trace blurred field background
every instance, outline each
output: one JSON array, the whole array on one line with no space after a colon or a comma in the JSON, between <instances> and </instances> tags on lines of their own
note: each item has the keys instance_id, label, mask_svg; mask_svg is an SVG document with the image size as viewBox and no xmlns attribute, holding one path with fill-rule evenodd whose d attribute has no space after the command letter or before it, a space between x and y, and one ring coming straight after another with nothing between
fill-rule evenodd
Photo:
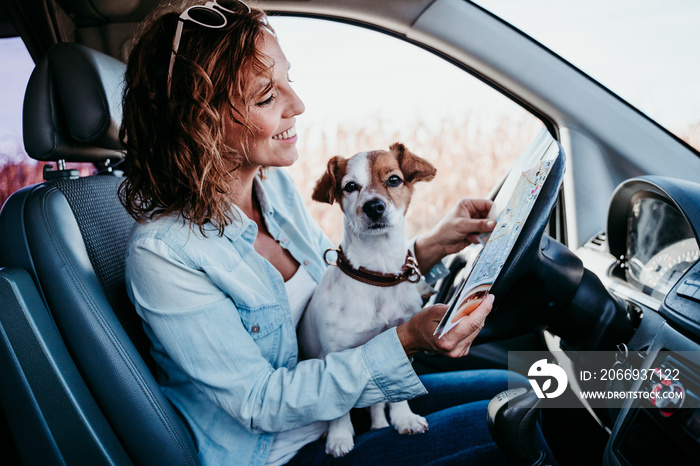
<instances>
[{"instance_id":1,"label":"blurred field background","mask_svg":"<svg viewBox=\"0 0 700 466\"><path fill-rule=\"evenodd\" d=\"M10 157L4 157L4 153L0 152L0 206L3 205L7 198L14 192L20 188L42 182L44 166L48 165L55 170L55 164L36 162L28 158L24 152ZM75 168L79 170L81 176L87 176L93 173L95 170L93 166L86 164L79 164L67 163L65 168Z\"/></svg>"}]
</instances>

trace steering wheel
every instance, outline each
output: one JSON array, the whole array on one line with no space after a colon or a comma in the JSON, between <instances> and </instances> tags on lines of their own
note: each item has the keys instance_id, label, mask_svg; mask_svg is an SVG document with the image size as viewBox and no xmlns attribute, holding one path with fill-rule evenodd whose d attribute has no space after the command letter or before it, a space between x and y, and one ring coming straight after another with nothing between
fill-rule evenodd
<instances>
[{"instance_id":1,"label":"steering wheel","mask_svg":"<svg viewBox=\"0 0 700 466\"><path fill-rule=\"evenodd\" d=\"M510 254L490 291L495 296L494 307L483 328L475 340L475 344L512 337L547 328L556 322L562 308L567 306L576 293L584 272L582 262L566 247L543 233L556 203L563 179L565 163L564 152L559 144L559 155L555 160L527 219L523 226ZM454 277L447 276L441 286L451 287ZM437 296L445 296L447 290L439 289Z\"/></svg>"}]
</instances>

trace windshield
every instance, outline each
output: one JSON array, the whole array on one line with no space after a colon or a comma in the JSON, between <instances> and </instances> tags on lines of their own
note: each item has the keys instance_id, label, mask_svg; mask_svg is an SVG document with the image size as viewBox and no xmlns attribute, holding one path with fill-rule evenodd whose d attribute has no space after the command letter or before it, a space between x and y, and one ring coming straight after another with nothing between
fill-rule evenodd
<instances>
[{"instance_id":1,"label":"windshield","mask_svg":"<svg viewBox=\"0 0 700 466\"><path fill-rule=\"evenodd\" d=\"M697 59L697 46L700 42L700 3L695 0L676 0L672 2L661 2L654 0L589 0L581 3L557 0L473 0L478 4L510 23L570 62L696 149L700 150L700 63Z\"/></svg>"}]
</instances>

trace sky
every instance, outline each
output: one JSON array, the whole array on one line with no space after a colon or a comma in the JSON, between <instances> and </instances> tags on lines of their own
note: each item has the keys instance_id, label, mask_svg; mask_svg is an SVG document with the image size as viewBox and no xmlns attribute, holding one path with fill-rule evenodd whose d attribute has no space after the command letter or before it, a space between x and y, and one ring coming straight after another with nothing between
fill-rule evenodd
<instances>
[{"instance_id":1,"label":"sky","mask_svg":"<svg viewBox=\"0 0 700 466\"><path fill-rule=\"evenodd\" d=\"M669 2L654 0L526 0L476 0L481 4L540 41L647 114L672 130L700 124L700 66L696 48L700 41L700 2L696 0L676 0ZM476 113L484 121L520 110L517 106L462 71L425 51L378 33L337 23L299 18L271 18L283 48L292 65L291 78L307 109L303 117L309 125L323 125L338 121L353 125L379 118L397 125L410 124L410 119L420 117L427 121L458 117L466 112ZM24 86L34 65L19 39L0 40L0 147L0 159L15 151L21 132L21 105Z\"/></svg>"},{"instance_id":2,"label":"sky","mask_svg":"<svg viewBox=\"0 0 700 466\"><path fill-rule=\"evenodd\" d=\"M475 0L481 5L515 25L563 57L670 129L679 126L700 124L700 65L697 48L700 43L700 2L696 0L587 0L583 1L563 0Z\"/></svg>"}]
</instances>

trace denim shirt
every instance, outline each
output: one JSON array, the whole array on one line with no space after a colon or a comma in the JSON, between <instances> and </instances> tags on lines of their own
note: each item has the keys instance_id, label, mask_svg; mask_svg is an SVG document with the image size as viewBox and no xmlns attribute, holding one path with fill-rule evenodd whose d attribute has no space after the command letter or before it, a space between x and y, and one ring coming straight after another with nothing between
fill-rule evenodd
<instances>
[{"instance_id":1,"label":"denim shirt","mask_svg":"<svg viewBox=\"0 0 700 466\"><path fill-rule=\"evenodd\" d=\"M226 227L222 237L212 228L205 236L175 215L135 225L127 248L126 269L127 289L152 343L152 354L158 366L158 381L169 400L184 414L196 437L200 458L206 464L264 464L276 432L286 431L318 421L338 418L354 407L362 407L385 401L400 401L426 393L399 341L395 329L388 330L360 347L328 355L324 360L314 359L299 361L297 334L290 313L282 275L252 247L257 234L257 225L236 208L240 221ZM262 180L256 178L254 186L268 231L319 283L326 266L321 254L332 244L311 218L289 176L278 168Z\"/></svg>"}]
</instances>

